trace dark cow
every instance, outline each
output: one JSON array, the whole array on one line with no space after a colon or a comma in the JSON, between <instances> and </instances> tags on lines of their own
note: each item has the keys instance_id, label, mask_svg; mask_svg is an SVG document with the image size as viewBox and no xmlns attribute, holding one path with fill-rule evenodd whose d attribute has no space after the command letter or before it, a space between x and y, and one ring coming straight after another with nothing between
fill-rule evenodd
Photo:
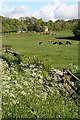
<instances>
[{"instance_id":1,"label":"dark cow","mask_svg":"<svg viewBox=\"0 0 80 120\"><path fill-rule=\"evenodd\" d=\"M53 42L53 44L58 44L58 42Z\"/></svg>"},{"instance_id":2,"label":"dark cow","mask_svg":"<svg viewBox=\"0 0 80 120\"><path fill-rule=\"evenodd\" d=\"M46 33L44 34L49 35L51 33Z\"/></svg>"},{"instance_id":3,"label":"dark cow","mask_svg":"<svg viewBox=\"0 0 80 120\"><path fill-rule=\"evenodd\" d=\"M42 42L39 42L39 44L42 44Z\"/></svg>"},{"instance_id":4,"label":"dark cow","mask_svg":"<svg viewBox=\"0 0 80 120\"><path fill-rule=\"evenodd\" d=\"M62 42L58 42L59 45L64 44Z\"/></svg>"},{"instance_id":5,"label":"dark cow","mask_svg":"<svg viewBox=\"0 0 80 120\"><path fill-rule=\"evenodd\" d=\"M66 44L72 45L71 44L71 42L70 41L66 41L65 45Z\"/></svg>"}]
</instances>

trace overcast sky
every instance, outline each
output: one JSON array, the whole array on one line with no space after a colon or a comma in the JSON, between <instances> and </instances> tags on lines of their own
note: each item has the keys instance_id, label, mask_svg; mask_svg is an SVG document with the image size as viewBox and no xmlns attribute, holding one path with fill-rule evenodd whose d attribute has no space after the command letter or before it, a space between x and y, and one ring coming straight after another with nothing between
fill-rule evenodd
<instances>
[{"instance_id":1,"label":"overcast sky","mask_svg":"<svg viewBox=\"0 0 80 120\"><path fill-rule=\"evenodd\" d=\"M59 19L63 19L65 20L78 18L78 0L44 0L44 3L43 0L24 0L20 1L20 0L16 2L16 0L14 0L14 3L12 0L8 1L10 0L2 0L1 4L0 2L1 7L0 8L1 8L0 11L0 15L12 18L27 17L27 16L30 17L32 16L38 18L43 18L44 21L51 20L55 21L55 20Z\"/></svg>"}]
</instances>

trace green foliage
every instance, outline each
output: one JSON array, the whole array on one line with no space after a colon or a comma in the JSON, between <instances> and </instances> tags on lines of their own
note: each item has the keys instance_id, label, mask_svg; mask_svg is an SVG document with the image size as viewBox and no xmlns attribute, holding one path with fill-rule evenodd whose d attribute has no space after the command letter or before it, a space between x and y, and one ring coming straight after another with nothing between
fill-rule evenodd
<instances>
[{"instance_id":1,"label":"green foliage","mask_svg":"<svg viewBox=\"0 0 80 120\"><path fill-rule=\"evenodd\" d=\"M75 19L67 21L62 20L58 20L54 22L51 20L50 20L46 22L43 21L43 19L37 19L33 17L29 18L29 17L24 18L14 19L4 17L0 17L2 18L2 32L4 33L15 32L19 30L25 31L29 32L28 31L32 32L36 31L34 32L44 32L47 26L48 28L48 30L51 31L56 31L69 30L73 30L73 29L77 23L79 21Z\"/></svg>"},{"instance_id":2,"label":"green foliage","mask_svg":"<svg viewBox=\"0 0 80 120\"><path fill-rule=\"evenodd\" d=\"M48 26L49 31L55 30L54 29L54 25L53 21L49 20L46 24L46 26Z\"/></svg>"},{"instance_id":3,"label":"green foliage","mask_svg":"<svg viewBox=\"0 0 80 120\"><path fill-rule=\"evenodd\" d=\"M75 28L74 27L73 34L76 36L74 37L80 38L80 20L79 18L78 23Z\"/></svg>"},{"instance_id":4,"label":"green foliage","mask_svg":"<svg viewBox=\"0 0 80 120\"><path fill-rule=\"evenodd\" d=\"M25 29L24 25L20 22L18 22L20 21L16 19L4 18L3 16L2 21L2 32L5 33L16 32L21 29L24 30L25 30Z\"/></svg>"}]
</instances>

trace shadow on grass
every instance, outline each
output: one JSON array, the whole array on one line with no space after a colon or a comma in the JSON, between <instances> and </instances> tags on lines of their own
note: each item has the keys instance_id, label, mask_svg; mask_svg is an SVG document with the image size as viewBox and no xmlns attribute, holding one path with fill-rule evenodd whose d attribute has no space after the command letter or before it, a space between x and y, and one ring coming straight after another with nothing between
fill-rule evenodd
<instances>
[{"instance_id":1,"label":"shadow on grass","mask_svg":"<svg viewBox=\"0 0 80 120\"><path fill-rule=\"evenodd\" d=\"M62 39L71 40L75 40L80 41L80 37L76 37L72 36L70 37L57 37L57 39Z\"/></svg>"}]
</instances>

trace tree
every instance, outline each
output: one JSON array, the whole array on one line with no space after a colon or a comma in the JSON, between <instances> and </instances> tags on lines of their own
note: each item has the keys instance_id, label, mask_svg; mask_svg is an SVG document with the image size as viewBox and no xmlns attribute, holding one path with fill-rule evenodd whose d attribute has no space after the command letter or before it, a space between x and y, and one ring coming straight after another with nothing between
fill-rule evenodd
<instances>
[{"instance_id":1,"label":"tree","mask_svg":"<svg viewBox=\"0 0 80 120\"><path fill-rule=\"evenodd\" d=\"M37 20L34 24L34 29L33 30L37 32L44 32L45 28L45 22L41 19L37 19Z\"/></svg>"},{"instance_id":2,"label":"tree","mask_svg":"<svg viewBox=\"0 0 80 120\"><path fill-rule=\"evenodd\" d=\"M54 24L52 20L49 20L47 23L47 24L49 31L53 31L54 29Z\"/></svg>"},{"instance_id":3,"label":"tree","mask_svg":"<svg viewBox=\"0 0 80 120\"><path fill-rule=\"evenodd\" d=\"M4 17L0 16L1 20L0 18L2 25L2 32L5 33L15 32L19 30L24 31L28 31L35 32L33 31L40 32L44 32L46 27L47 27L49 31L54 31L69 30L73 30L74 35L77 37L79 37L80 35L80 20L76 19L66 21L62 20L58 20L54 22L52 20L46 21L48 22L43 21L43 20L42 18L38 19L34 17L22 17L18 19L13 19L6 17Z\"/></svg>"},{"instance_id":4,"label":"tree","mask_svg":"<svg viewBox=\"0 0 80 120\"><path fill-rule=\"evenodd\" d=\"M80 38L80 20L79 18L77 26L74 28L73 33L75 36L75 37Z\"/></svg>"}]
</instances>

